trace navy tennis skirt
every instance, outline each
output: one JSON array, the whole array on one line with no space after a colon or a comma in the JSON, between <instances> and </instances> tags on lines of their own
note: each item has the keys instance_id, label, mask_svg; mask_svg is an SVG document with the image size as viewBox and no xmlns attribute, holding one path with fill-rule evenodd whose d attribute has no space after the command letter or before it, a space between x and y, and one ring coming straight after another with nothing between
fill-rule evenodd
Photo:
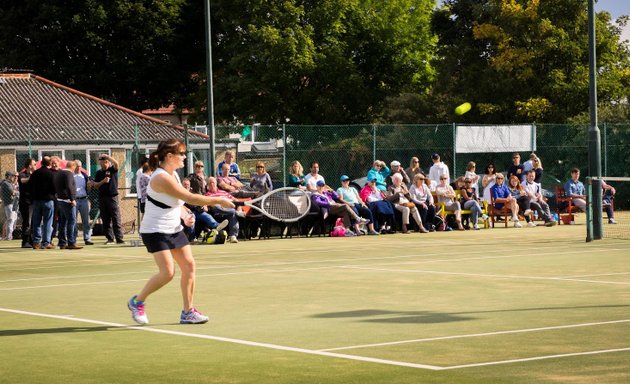
<instances>
[{"instance_id":1,"label":"navy tennis skirt","mask_svg":"<svg viewBox=\"0 0 630 384\"><path fill-rule=\"evenodd\" d=\"M189 244L189 240L183 231L174 234L154 233L141 233L140 235L149 253L167 250L181 248Z\"/></svg>"}]
</instances>

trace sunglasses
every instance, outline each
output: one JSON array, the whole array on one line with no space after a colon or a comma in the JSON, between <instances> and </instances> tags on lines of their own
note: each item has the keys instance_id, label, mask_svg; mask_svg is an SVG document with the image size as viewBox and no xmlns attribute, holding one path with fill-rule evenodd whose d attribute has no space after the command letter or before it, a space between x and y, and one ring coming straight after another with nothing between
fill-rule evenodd
<instances>
[{"instance_id":1,"label":"sunglasses","mask_svg":"<svg viewBox=\"0 0 630 384\"><path fill-rule=\"evenodd\" d=\"M204 168L204 166L202 165L196 165L197 168Z\"/></svg>"},{"instance_id":2,"label":"sunglasses","mask_svg":"<svg viewBox=\"0 0 630 384\"><path fill-rule=\"evenodd\" d=\"M256 166L257 169L264 169L264 166Z\"/></svg>"},{"instance_id":3,"label":"sunglasses","mask_svg":"<svg viewBox=\"0 0 630 384\"><path fill-rule=\"evenodd\" d=\"M498 177L495 179L499 180L503 180L505 178L501 177Z\"/></svg>"},{"instance_id":4,"label":"sunglasses","mask_svg":"<svg viewBox=\"0 0 630 384\"><path fill-rule=\"evenodd\" d=\"M466 184L471 183L472 183L472 181L465 181L465 183L468 183Z\"/></svg>"}]
</instances>

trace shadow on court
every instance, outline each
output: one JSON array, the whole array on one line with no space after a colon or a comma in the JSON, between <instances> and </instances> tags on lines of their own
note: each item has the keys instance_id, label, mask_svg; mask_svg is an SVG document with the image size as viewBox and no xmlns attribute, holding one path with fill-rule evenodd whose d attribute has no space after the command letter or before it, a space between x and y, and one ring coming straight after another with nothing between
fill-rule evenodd
<instances>
[{"instance_id":1,"label":"shadow on court","mask_svg":"<svg viewBox=\"0 0 630 384\"><path fill-rule=\"evenodd\" d=\"M539 311L555 311L585 309L622 308L630 307L630 305L618 304L611 304L609 305L587 306L540 307L528 308L500 309L496 310L444 313L428 311L397 311L370 309L350 311L324 313L311 316L313 318L357 318L359 322L380 323L402 323L407 324L412 323L425 324L442 323L471 320L479 318L472 315L479 315L487 313L501 313Z\"/></svg>"},{"instance_id":2,"label":"shadow on court","mask_svg":"<svg viewBox=\"0 0 630 384\"><path fill-rule=\"evenodd\" d=\"M31 329L5 330L0 330L0 337L11 336L20 336L27 335L46 334L71 333L77 333L98 332L111 330L116 329L120 329L122 328L114 327L100 326L98 327L65 327L53 328Z\"/></svg>"}]
</instances>

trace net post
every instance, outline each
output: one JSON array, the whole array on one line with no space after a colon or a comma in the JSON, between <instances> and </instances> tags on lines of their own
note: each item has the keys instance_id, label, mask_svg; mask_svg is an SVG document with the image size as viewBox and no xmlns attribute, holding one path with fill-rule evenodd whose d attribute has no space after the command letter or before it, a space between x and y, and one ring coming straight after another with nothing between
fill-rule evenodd
<instances>
[{"instance_id":1,"label":"net post","mask_svg":"<svg viewBox=\"0 0 630 384\"><path fill-rule=\"evenodd\" d=\"M586 236L586 242L590 242L593 241L593 217L592 202L593 198L592 189L592 179L590 176L586 178L587 201L586 218L587 233Z\"/></svg>"}]
</instances>

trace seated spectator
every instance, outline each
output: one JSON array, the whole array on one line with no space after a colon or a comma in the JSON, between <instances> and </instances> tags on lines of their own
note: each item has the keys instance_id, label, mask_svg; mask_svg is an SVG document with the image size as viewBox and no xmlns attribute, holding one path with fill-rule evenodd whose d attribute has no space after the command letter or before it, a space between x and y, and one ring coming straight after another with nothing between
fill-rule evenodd
<instances>
[{"instance_id":1,"label":"seated spectator","mask_svg":"<svg viewBox=\"0 0 630 384\"><path fill-rule=\"evenodd\" d=\"M452 186L448 184L448 180L449 180L447 175L440 175L440 183L436 189L436 193L438 198L438 202L444 204L444 208L446 211L455 212L456 222L459 230L464 230L462 223L461 211L461 207L460 203L456 199L456 194Z\"/></svg>"},{"instance_id":2,"label":"seated spectator","mask_svg":"<svg viewBox=\"0 0 630 384\"><path fill-rule=\"evenodd\" d=\"M320 208L323 214L324 220L330 214L343 218L345 229L351 233L360 234L360 224L367 224L369 220L359 217L350 206L339 199L339 195L327 186L324 181L321 180L317 182L317 191L311 194L312 202ZM355 228L355 233L350 230L351 224Z\"/></svg>"},{"instance_id":3,"label":"seated spectator","mask_svg":"<svg viewBox=\"0 0 630 384\"><path fill-rule=\"evenodd\" d=\"M419 173L414 176L414 184L410 187L409 192L413 201L417 208L424 227L431 232L435 230L434 222L435 218L436 208L434 204L433 197L429 186L425 184L425 176L421 173Z\"/></svg>"},{"instance_id":4,"label":"seated spectator","mask_svg":"<svg viewBox=\"0 0 630 384\"><path fill-rule=\"evenodd\" d=\"M390 175L391 171L382 160L379 160L374 161L372 169L368 170L367 178L370 179L370 178L374 180L378 189L382 191L387 191L386 177Z\"/></svg>"},{"instance_id":5,"label":"seated spectator","mask_svg":"<svg viewBox=\"0 0 630 384\"><path fill-rule=\"evenodd\" d=\"M188 236L189 241L193 242L198 239L202 231L207 231L215 229L220 231L227 227L229 223L228 220L223 220L220 224L208 211L208 206L197 206L186 203L184 205L195 215L195 224L191 227L186 227L185 231ZM193 192L190 179L184 178L182 181L182 186L190 192L200 194L199 192Z\"/></svg>"},{"instance_id":6,"label":"seated spectator","mask_svg":"<svg viewBox=\"0 0 630 384\"><path fill-rule=\"evenodd\" d=\"M403 168L402 169L401 163L396 160L395 160L390 163L391 168L390 169L390 175L386 177L386 184L388 188L393 184L392 177L395 174L400 174L403 178L403 183L408 186L411 182L411 181L409 177Z\"/></svg>"},{"instance_id":7,"label":"seated spectator","mask_svg":"<svg viewBox=\"0 0 630 384\"><path fill-rule=\"evenodd\" d=\"M449 185L451 186L453 190L461 190L465 185L464 180L464 176L461 176L457 178Z\"/></svg>"},{"instance_id":8,"label":"seated spectator","mask_svg":"<svg viewBox=\"0 0 630 384\"><path fill-rule=\"evenodd\" d=\"M310 173L305 176L304 181L306 185L307 190L311 192L317 192L317 182L321 181L325 181L324 177L319 174L319 163L315 161L311 163Z\"/></svg>"},{"instance_id":9,"label":"seated spectator","mask_svg":"<svg viewBox=\"0 0 630 384\"><path fill-rule=\"evenodd\" d=\"M548 205L545 201L542 195L540 185L535 182L535 172L533 168L526 172L526 180L521 184L523 189L530 199L530 206L529 208L537 212L538 216L544 220L546 226L552 226L557 224L551 217L550 209Z\"/></svg>"},{"instance_id":10,"label":"seated spectator","mask_svg":"<svg viewBox=\"0 0 630 384\"><path fill-rule=\"evenodd\" d=\"M614 196L616 192L615 188L606 183L603 179L601 182L603 191L602 200L602 205L606 211L609 224L617 224L614 218L613 203Z\"/></svg>"},{"instance_id":11,"label":"seated spectator","mask_svg":"<svg viewBox=\"0 0 630 384\"><path fill-rule=\"evenodd\" d=\"M428 232L423 225L418 211L406 186L403 182L403 177L401 173L396 173L392 175L392 184L388 189L388 191L392 197L390 201L394 204L395 209L402 213L402 233L408 233L409 217L411 215L418 226L420 233L426 233Z\"/></svg>"},{"instance_id":12,"label":"seated spectator","mask_svg":"<svg viewBox=\"0 0 630 384\"><path fill-rule=\"evenodd\" d=\"M296 160L292 162L291 167L289 171L288 187L298 188L305 191L307 185L305 181L303 171L304 173L303 167L299 161Z\"/></svg>"},{"instance_id":13,"label":"seated spectator","mask_svg":"<svg viewBox=\"0 0 630 384\"><path fill-rule=\"evenodd\" d=\"M574 205L584 212L586 211L586 193L585 188L583 184L579 179L580 175L580 170L577 168L573 168L571 171L571 178L565 183L564 187L567 197L571 197L573 205Z\"/></svg>"},{"instance_id":14,"label":"seated spectator","mask_svg":"<svg viewBox=\"0 0 630 384\"><path fill-rule=\"evenodd\" d=\"M194 172L187 177L190 179L191 187L191 192L197 194L204 194L207 192L206 177L204 170L204 163L198 159L194 164Z\"/></svg>"},{"instance_id":15,"label":"seated spectator","mask_svg":"<svg viewBox=\"0 0 630 384\"><path fill-rule=\"evenodd\" d=\"M375 230L381 233L395 233L394 229L396 225L396 221L395 217L393 204L386 200L384 192L379 189L376 185L376 179L372 176L368 176L367 182L360 192L360 196L363 201L367 203L368 207L372 212Z\"/></svg>"},{"instance_id":16,"label":"seated spectator","mask_svg":"<svg viewBox=\"0 0 630 384\"><path fill-rule=\"evenodd\" d=\"M414 183L414 179L415 175L419 174L423 174L424 176L424 173L420 166L419 158L414 156L410 160L410 166L405 170L408 176L411 180L410 185L411 183L410 188Z\"/></svg>"},{"instance_id":17,"label":"seated spectator","mask_svg":"<svg viewBox=\"0 0 630 384\"><path fill-rule=\"evenodd\" d=\"M464 182L464 187L460 188L461 196L461 201L464 210L471 210L470 220L473 225L473 229L479 230L478 221L480 216L484 221L488 219L487 215L483 214L482 209L479 203L479 198L477 192L473 186L473 179L469 177L465 177Z\"/></svg>"},{"instance_id":18,"label":"seated spectator","mask_svg":"<svg viewBox=\"0 0 630 384\"><path fill-rule=\"evenodd\" d=\"M255 197L259 195L259 192L249 190L245 189L245 185L239 180L235 177L231 176L219 176L217 178L218 186L219 188L228 192L232 195L236 197ZM223 165L223 174L229 174L229 164L225 163Z\"/></svg>"},{"instance_id":19,"label":"seated spectator","mask_svg":"<svg viewBox=\"0 0 630 384\"><path fill-rule=\"evenodd\" d=\"M218 171L217 175L223 177L228 176L233 177L240 181L241 175L239 167L235 160L234 156L234 152L230 150L227 150L224 155L224 160L218 164ZM223 172L223 167L224 163L228 165L228 172Z\"/></svg>"},{"instance_id":20,"label":"seated spectator","mask_svg":"<svg viewBox=\"0 0 630 384\"><path fill-rule=\"evenodd\" d=\"M361 198L358 192L354 187L350 186L350 181L348 175L342 175L340 179L341 183L341 187L337 189L337 193L341 201L350 204L353 209L358 216L366 218L371 221L367 224L368 230L368 235L378 235L379 233L375 231L373 214Z\"/></svg>"},{"instance_id":21,"label":"seated spectator","mask_svg":"<svg viewBox=\"0 0 630 384\"><path fill-rule=\"evenodd\" d=\"M270 175L266 171L264 162L258 161L256 164L256 173L252 175L250 183L250 188L263 194L268 192L272 190L273 186L272 181Z\"/></svg>"},{"instance_id":22,"label":"seated spectator","mask_svg":"<svg viewBox=\"0 0 630 384\"><path fill-rule=\"evenodd\" d=\"M238 241L239 226L238 217L244 217L244 213L242 211L242 207L238 207L237 209L231 208L225 208L215 205L211 210L212 215L218 219L228 220L228 233L229 237L228 239L230 243L237 243ZM205 196L218 197L223 197L233 201L236 200L233 196L225 191L218 189L218 183L216 178L211 176L207 178L207 184L208 190Z\"/></svg>"},{"instance_id":23,"label":"seated spectator","mask_svg":"<svg viewBox=\"0 0 630 384\"><path fill-rule=\"evenodd\" d=\"M510 191L507 186L504 182L504 177L502 173L497 173L495 180L496 184L491 188L491 194L494 201L494 207L500 210L507 204L508 209L512 214L512 220L515 228L521 228L522 226L519 221L518 217L519 207L515 198L511 195Z\"/></svg>"},{"instance_id":24,"label":"seated spectator","mask_svg":"<svg viewBox=\"0 0 630 384\"><path fill-rule=\"evenodd\" d=\"M482 179L483 195L483 199L489 203L490 203L491 199L491 188L495 185L496 173L496 169L494 163L489 163L486 168L485 174Z\"/></svg>"},{"instance_id":25,"label":"seated spectator","mask_svg":"<svg viewBox=\"0 0 630 384\"><path fill-rule=\"evenodd\" d=\"M438 183L434 180L431 179L425 175L425 184L429 189L432 194L433 194L437 191L436 190Z\"/></svg>"},{"instance_id":26,"label":"seated spectator","mask_svg":"<svg viewBox=\"0 0 630 384\"><path fill-rule=\"evenodd\" d=\"M508 184L508 188L512 197L516 200L519 207L519 212L521 212L525 218L528 226L533 227L537 226L531 220L530 198L523 188L517 176L513 175L509 180Z\"/></svg>"},{"instance_id":27,"label":"seated spectator","mask_svg":"<svg viewBox=\"0 0 630 384\"><path fill-rule=\"evenodd\" d=\"M521 158L519 153L514 153L513 156L512 161L513 159L513 164L509 166L507 173L507 177L508 181L512 176L517 176L519 183L523 181L524 181L525 175L523 166L520 162Z\"/></svg>"}]
</instances>

